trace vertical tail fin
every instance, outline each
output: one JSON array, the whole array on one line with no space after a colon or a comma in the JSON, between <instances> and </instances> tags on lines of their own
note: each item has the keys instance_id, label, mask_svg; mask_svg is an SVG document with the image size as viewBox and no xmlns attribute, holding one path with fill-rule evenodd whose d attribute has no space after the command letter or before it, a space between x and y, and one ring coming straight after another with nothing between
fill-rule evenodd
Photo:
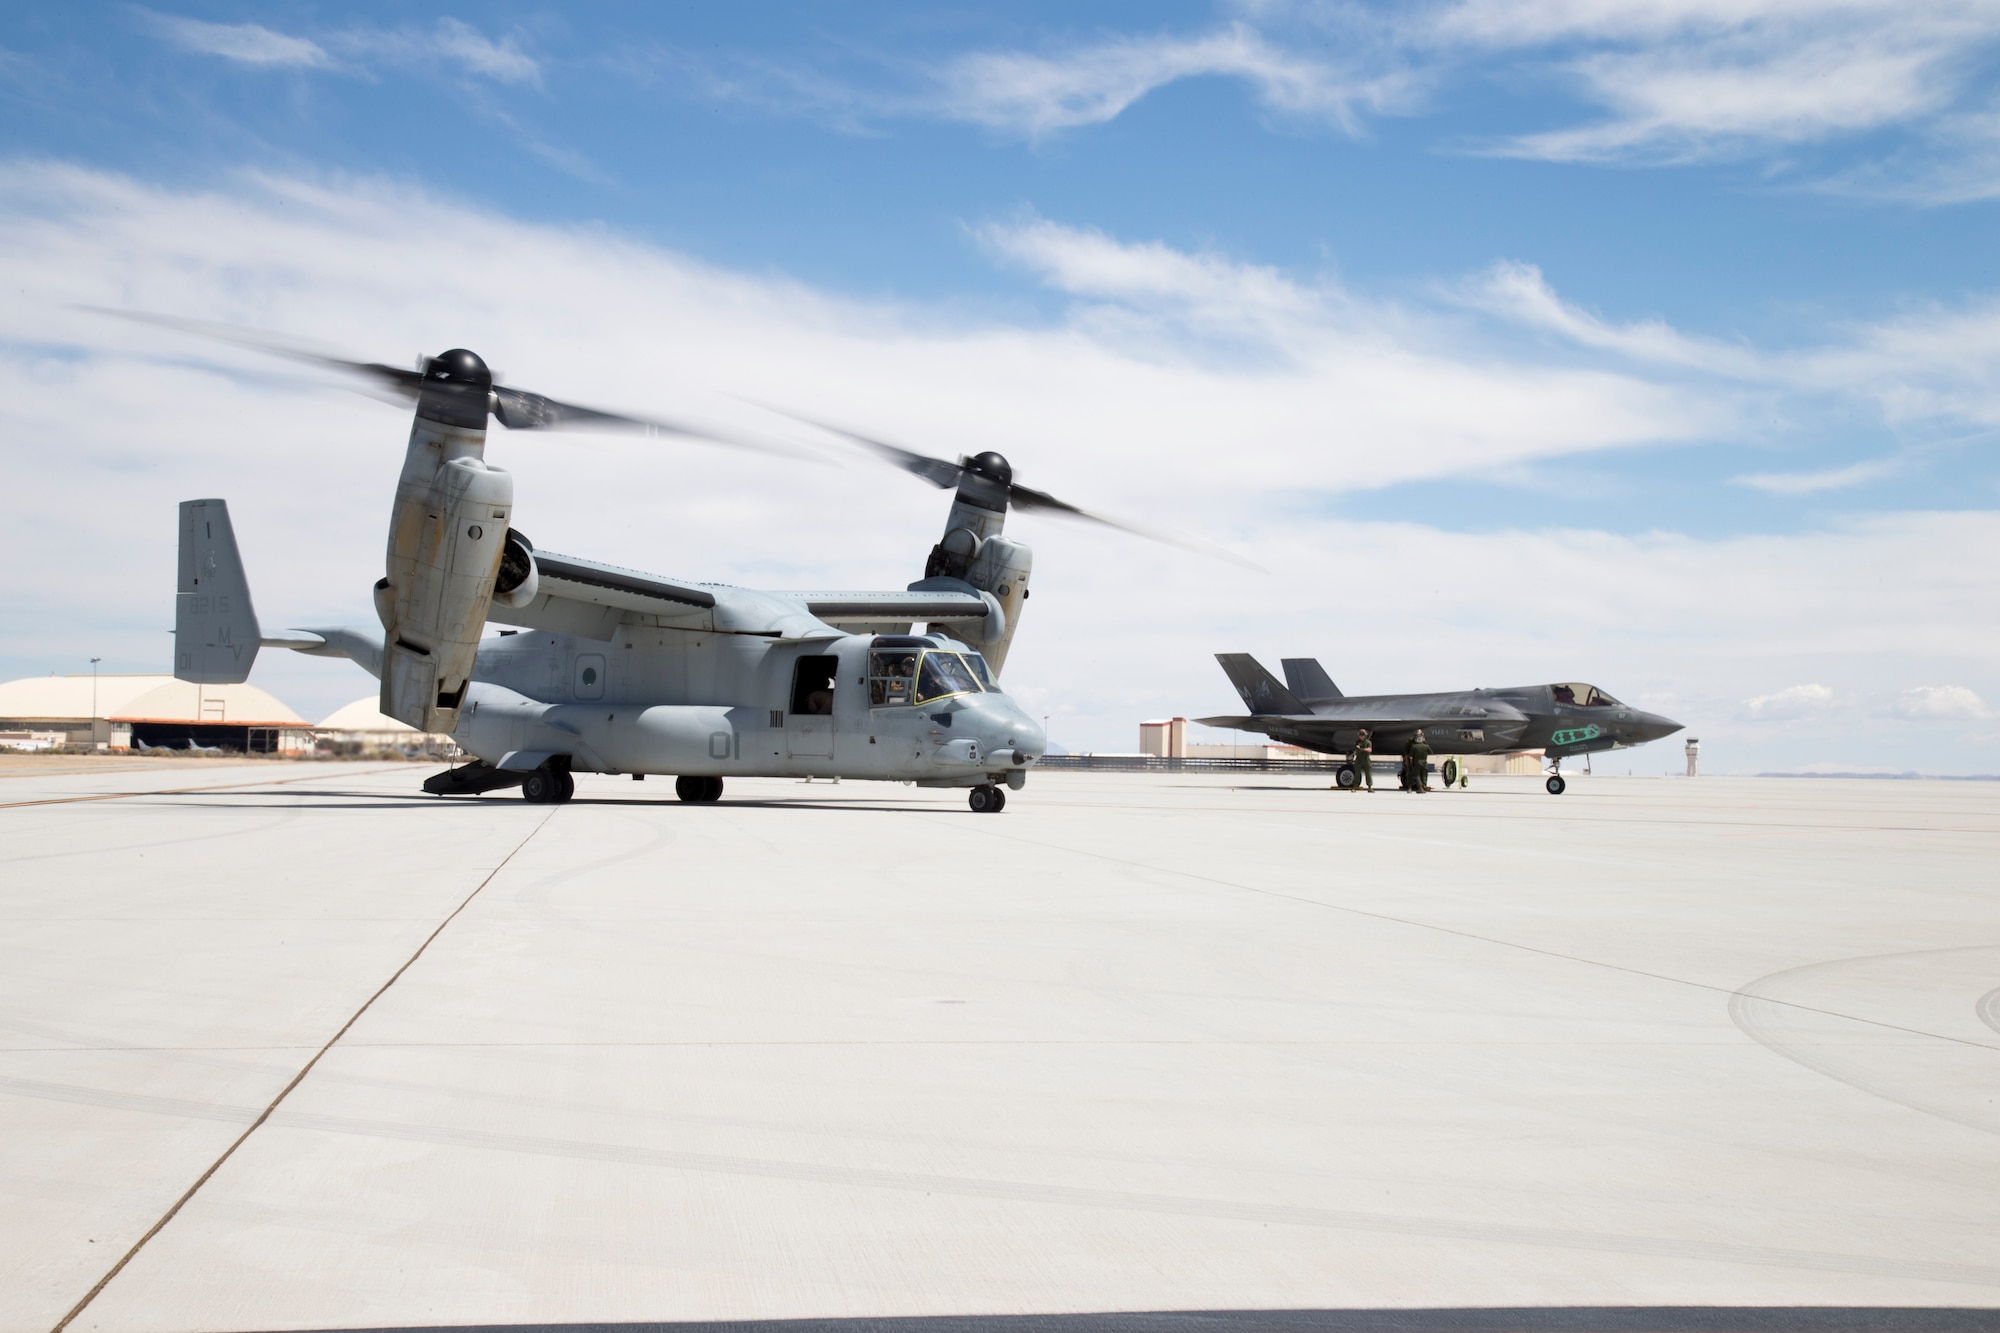
<instances>
[{"instance_id":1,"label":"vertical tail fin","mask_svg":"<svg viewBox=\"0 0 2000 1333\"><path fill-rule=\"evenodd\" d=\"M1343 697L1342 692L1332 681L1317 659L1307 658L1282 659L1281 664L1288 684L1295 695L1308 703L1339 699Z\"/></svg>"},{"instance_id":2,"label":"vertical tail fin","mask_svg":"<svg viewBox=\"0 0 2000 1333\"><path fill-rule=\"evenodd\" d=\"M204 499L181 502L176 610L175 677L196 683L241 683L248 678L260 645L260 633L225 500Z\"/></svg>"},{"instance_id":3,"label":"vertical tail fin","mask_svg":"<svg viewBox=\"0 0 2000 1333\"><path fill-rule=\"evenodd\" d=\"M1281 684L1250 654L1217 654L1217 659L1250 710L1258 714L1302 714L1310 711L1292 691Z\"/></svg>"}]
</instances>

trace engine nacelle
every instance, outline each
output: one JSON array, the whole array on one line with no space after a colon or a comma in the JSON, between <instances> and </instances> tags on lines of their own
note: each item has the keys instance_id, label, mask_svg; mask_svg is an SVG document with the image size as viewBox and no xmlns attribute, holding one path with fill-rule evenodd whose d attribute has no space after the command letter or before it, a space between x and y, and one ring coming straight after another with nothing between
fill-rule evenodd
<instances>
[{"instance_id":1,"label":"engine nacelle","mask_svg":"<svg viewBox=\"0 0 2000 1333\"><path fill-rule=\"evenodd\" d=\"M1028 579L1033 567L1030 547L1003 534L1012 470L998 454L981 454L962 474L946 524L946 532L932 551L925 569L926 580L956 579L996 598L1005 614L992 622L994 633L982 638L968 628L956 625L950 632L976 645L997 677L1003 667L1028 594Z\"/></svg>"},{"instance_id":2,"label":"engine nacelle","mask_svg":"<svg viewBox=\"0 0 2000 1333\"><path fill-rule=\"evenodd\" d=\"M512 506L512 477L482 460L491 380L484 364L470 352L453 351L429 362L391 518L385 582L376 586L376 603L385 631L380 710L425 732L450 733L457 726L457 712L472 672L502 558Z\"/></svg>"},{"instance_id":3,"label":"engine nacelle","mask_svg":"<svg viewBox=\"0 0 2000 1333\"><path fill-rule=\"evenodd\" d=\"M1003 616L989 620L998 630L979 644L981 651L997 678L1005 662L1028 592L1028 583L1032 568L1032 550L1025 544L997 533L983 541L968 573L967 581L999 602Z\"/></svg>"},{"instance_id":4,"label":"engine nacelle","mask_svg":"<svg viewBox=\"0 0 2000 1333\"><path fill-rule=\"evenodd\" d=\"M495 600L511 608L519 609L532 603L539 594L539 576L531 542L524 535L509 528L507 532L495 584Z\"/></svg>"}]
</instances>

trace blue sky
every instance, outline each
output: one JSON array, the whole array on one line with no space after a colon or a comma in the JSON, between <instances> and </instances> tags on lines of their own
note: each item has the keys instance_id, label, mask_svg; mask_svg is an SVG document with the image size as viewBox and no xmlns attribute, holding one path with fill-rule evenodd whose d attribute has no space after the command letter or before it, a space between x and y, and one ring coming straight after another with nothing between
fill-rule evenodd
<instances>
[{"instance_id":1,"label":"blue sky","mask_svg":"<svg viewBox=\"0 0 2000 1333\"><path fill-rule=\"evenodd\" d=\"M287 394L241 362L97 328L69 304L131 305L278 328L392 360L441 338L504 350L517 380L659 411L780 400L948 451L999 443L1031 479L1092 506L1198 528L1270 569L1261 583L1167 557L1177 589L1125 623L1092 599L1158 569L1157 557L1047 526L1030 537L1074 582L1019 671L1088 745L1125 749L1138 716L1233 709L1209 651L1319 652L1350 690L1436 687L1580 675L1686 715L1741 770L1819 765L1998 772L1991 563L2000 413L2000 5L1692 0L1441 0L1439 4L590 6L12 5L0 17L0 232L12 309L0 348L15 473L60 494L113 493L170 511L174 485L286 500L288 479L242 423ZM633 523L627 563L757 581L893 583L892 550L852 538L853 507L927 546L934 498L838 465L808 484L712 454L641 459L592 443L590 458L662 483L657 520ZM9 675L64 669L94 644L145 670L147 602L116 571L153 550L113 523L14 534L15 554L73 543L77 585L0 648ZM298 549L316 521L341 543L348 510L271 523L271 578L306 609L365 620L367 574ZM120 446L160 421L107 387L145 375L195 445ZM304 710L360 692L319 664L270 666ZM339 503L365 513L371 477L332 441L312 457ZM1116 666L1121 688L1088 700L1045 677L1079 650ZM553 523L603 502L573 467L544 477ZM344 399L320 398L311 431L397 432Z\"/></svg>"}]
</instances>

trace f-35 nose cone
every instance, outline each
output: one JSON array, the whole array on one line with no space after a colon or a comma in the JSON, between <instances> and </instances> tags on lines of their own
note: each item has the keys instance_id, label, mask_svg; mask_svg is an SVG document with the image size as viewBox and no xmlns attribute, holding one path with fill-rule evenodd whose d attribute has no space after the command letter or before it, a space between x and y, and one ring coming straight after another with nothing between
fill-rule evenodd
<instances>
[{"instance_id":1,"label":"f-35 nose cone","mask_svg":"<svg viewBox=\"0 0 2000 1333\"><path fill-rule=\"evenodd\" d=\"M1638 720L1637 733L1642 742L1657 740L1683 729L1683 725L1661 715L1643 713Z\"/></svg>"}]
</instances>

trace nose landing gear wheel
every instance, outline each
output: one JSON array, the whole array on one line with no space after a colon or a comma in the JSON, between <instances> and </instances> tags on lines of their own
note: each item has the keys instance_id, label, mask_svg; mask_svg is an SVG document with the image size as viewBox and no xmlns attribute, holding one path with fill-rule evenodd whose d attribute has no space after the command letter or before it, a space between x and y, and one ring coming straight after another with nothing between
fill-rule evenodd
<instances>
[{"instance_id":1,"label":"nose landing gear wheel","mask_svg":"<svg viewBox=\"0 0 2000 1333\"><path fill-rule=\"evenodd\" d=\"M973 788L968 795L968 803L971 810L977 813L996 813L1004 809L1006 795L1004 790L995 786L984 785Z\"/></svg>"},{"instance_id":2,"label":"nose landing gear wheel","mask_svg":"<svg viewBox=\"0 0 2000 1333\"><path fill-rule=\"evenodd\" d=\"M679 800L690 803L705 803L719 800L724 790L723 778L716 776L695 776L685 775L676 778L675 791Z\"/></svg>"},{"instance_id":3,"label":"nose landing gear wheel","mask_svg":"<svg viewBox=\"0 0 2000 1333\"><path fill-rule=\"evenodd\" d=\"M1548 778L1545 784L1547 790L1550 795L1562 795L1566 788L1566 780L1559 775L1553 775Z\"/></svg>"}]
</instances>

